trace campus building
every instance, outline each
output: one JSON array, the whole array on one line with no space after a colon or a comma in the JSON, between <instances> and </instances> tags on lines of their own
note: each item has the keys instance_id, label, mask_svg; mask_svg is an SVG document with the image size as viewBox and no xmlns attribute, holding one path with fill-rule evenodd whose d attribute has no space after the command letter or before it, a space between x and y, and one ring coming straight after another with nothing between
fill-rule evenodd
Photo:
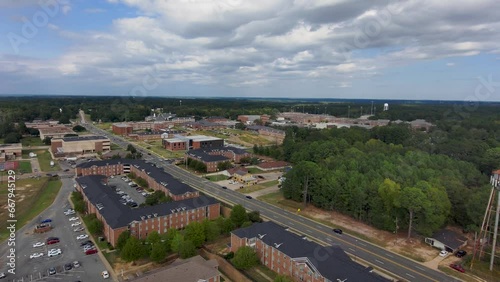
<instances>
[{"instance_id":1,"label":"campus building","mask_svg":"<svg viewBox=\"0 0 500 282\"><path fill-rule=\"evenodd\" d=\"M72 129L63 125L59 126L47 127L42 128L38 128L40 136L40 139L43 140L46 138L62 138L66 135L69 134L76 134Z\"/></svg>"},{"instance_id":2,"label":"campus building","mask_svg":"<svg viewBox=\"0 0 500 282\"><path fill-rule=\"evenodd\" d=\"M213 172L217 171L217 164L228 161L235 163L241 163L241 159L244 158L251 157L250 153L242 149L237 148L230 146L222 146L220 147L201 148L194 150L190 150L186 153L185 157L203 162L207 167L207 172Z\"/></svg>"},{"instance_id":3,"label":"campus building","mask_svg":"<svg viewBox=\"0 0 500 282\"><path fill-rule=\"evenodd\" d=\"M258 256L262 264L279 274L287 276L298 282L320 282L343 281L391 281L371 272L372 268L367 268L354 262L339 246L323 246L311 241L306 240L302 237L273 222L265 222L261 223L255 223L249 227L239 229L231 232L231 251L236 252L241 246L248 246L254 249Z\"/></svg>"},{"instance_id":4,"label":"campus building","mask_svg":"<svg viewBox=\"0 0 500 282\"><path fill-rule=\"evenodd\" d=\"M59 138L53 138L51 141L51 151L55 157L64 157L81 155L102 152L106 152L110 151L111 147L110 139L104 136L97 136L90 135L86 136L67 137Z\"/></svg>"},{"instance_id":5,"label":"campus building","mask_svg":"<svg viewBox=\"0 0 500 282\"><path fill-rule=\"evenodd\" d=\"M196 135L192 136L177 136L176 138L164 139L162 141L163 146L168 150L173 151L184 150L188 149L191 150L203 148L220 147L224 146L224 139L219 138L215 137L200 135Z\"/></svg>"},{"instance_id":6,"label":"campus building","mask_svg":"<svg viewBox=\"0 0 500 282\"><path fill-rule=\"evenodd\" d=\"M88 213L94 213L99 220L103 223L103 234L107 241L114 246L116 245L119 235L126 230L130 231L131 235L141 239L145 239L151 231L156 231L160 234L164 234L171 228L179 229L183 228L191 222L195 221L200 222L206 219L214 220L220 215L220 205L214 198L203 196L182 200L163 203L152 206L147 206L135 208L124 205L119 202L121 198L110 186L106 185L107 177L103 175L91 175L76 178L76 189L82 193L87 209Z\"/></svg>"},{"instance_id":7,"label":"campus building","mask_svg":"<svg viewBox=\"0 0 500 282\"><path fill-rule=\"evenodd\" d=\"M133 173L138 177L140 177L147 181L149 188L163 191L175 201L198 197L199 191L181 182L163 170L142 160L126 159L111 159L109 160L96 161L79 164L76 168L76 176L103 175L107 177L118 175Z\"/></svg>"},{"instance_id":8,"label":"campus building","mask_svg":"<svg viewBox=\"0 0 500 282\"><path fill-rule=\"evenodd\" d=\"M0 144L0 162L4 162L10 160L14 160L22 157L22 144L20 143L16 143L14 144Z\"/></svg>"}]
</instances>

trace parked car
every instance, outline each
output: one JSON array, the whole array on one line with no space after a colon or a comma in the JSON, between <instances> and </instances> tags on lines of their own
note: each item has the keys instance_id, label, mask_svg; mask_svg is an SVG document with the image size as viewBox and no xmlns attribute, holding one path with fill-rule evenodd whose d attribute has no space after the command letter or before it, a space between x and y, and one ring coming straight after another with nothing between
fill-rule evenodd
<instances>
[{"instance_id":1,"label":"parked car","mask_svg":"<svg viewBox=\"0 0 500 282\"><path fill-rule=\"evenodd\" d=\"M227 187L226 186L222 186L222 189L227 189Z\"/></svg>"},{"instance_id":2,"label":"parked car","mask_svg":"<svg viewBox=\"0 0 500 282\"><path fill-rule=\"evenodd\" d=\"M450 264L449 266L454 269L460 272L464 273L465 271L465 269L461 266L463 265L455 264Z\"/></svg>"},{"instance_id":3,"label":"parked car","mask_svg":"<svg viewBox=\"0 0 500 282\"><path fill-rule=\"evenodd\" d=\"M460 250L456 252L455 256L460 258L465 256L466 254L467 256L467 252L463 250Z\"/></svg>"},{"instance_id":4,"label":"parked car","mask_svg":"<svg viewBox=\"0 0 500 282\"><path fill-rule=\"evenodd\" d=\"M79 268L80 267L80 263L78 261L74 261L73 264L73 268Z\"/></svg>"},{"instance_id":5,"label":"parked car","mask_svg":"<svg viewBox=\"0 0 500 282\"><path fill-rule=\"evenodd\" d=\"M34 244L33 243L33 247L41 247L45 245L45 243L43 242L38 242Z\"/></svg>"},{"instance_id":6,"label":"parked car","mask_svg":"<svg viewBox=\"0 0 500 282\"><path fill-rule=\"evenodd\" d=\"M40 223L44 224L42 223L49 223L53 221L50 219L44 219L46 220L42 220Z\"/></svg>"},{"instance_id":7,"label":"parked car","mask_svg":"<svg viewBox=\"0 0 500 282\"><path fill-rule=\"evenodd\" d=\"M73 264L71 263L67 263L64 265L64 269L67 271L71 270L73 268Z\"/></svg>"},{"instance_id":8,"label":"parked car","mask_svg":"<svg viewBox=\"0 0 500 282\"><path fill-rule=\"evenodd\" d=\"M2 272L1 274L0 272L0 279L6 278L6 274Z\"/></svg>"},{"instance_id":9,"label":"parked car","mask_svg":"<svg viewBox=\"0 0 500 282\"><path fill-rule=\"evenodd\" d=\"M247 195L246 198L251 199L252 199L252 196Z\"/></svg>"},{"instance_id":10,"label":"parked car","mask_svg":"<svg viewBox=\"0 0 500 282\"><path fill-rule=\"evenodd\" d=\"M439 254L439 256L444 257L446 257L448 254L448 252L444 250L442 250Z\"/></svg>"},{"instance_id":11,"label":"parked car","mask_svg":"<svg viewBox=\"0 0 500 282\"><path fill-rule=\"evenodd\" d=\"M62 254L62 253L61 249L52 249L48 251L48 256L51 257L56 256Z\"/></svg>"},{"instance_id":12,"label":"parked car","mask_svg":"<svg viewBox=\"0 0 500 282\"><path fill-rule=\"evenodd\" d=\"M88 244L92 244L93 246L93 242L91 240L87 240L87 241L81 243L80 246L83 246Z\"/></svg>"},{"instance_id":13,"label":"parked car","mask_svg":"<svg viewBox=\"0 0 500 282\"><path fill-rule=\"evenodd\" d=\"M86 234L83 234L78 236L75 238L78 240L88 239L86 238L90 237Z\"/></svg>"},{"instance_id":14,"label":"parked car","mask_svg":"<svg viewBox=\"0 0 500 282\"><path fill-rule=\"evenodd\" d=\"M87 255L94 254L98 252L97 249L88 249L90 250L85 251L86 256Z\"/></svg>"},{"instance_id":15,"label":"parked car","mask_svg":"<svg viewBox=\"0 0 500 282\"><path fill-rule=\"evenodd\" d=\"M45 253L35 253L30 255L30 259L42 257L44 254Z\"/></svg>"},{"instance_id":16,"label":"parked car","mask_svg":"<svg viewBox=\"0 0 500 282\"><path fill-rule=\"evenodd\" d=\"M78 227L74 229L74 232L79 232L84 230L84 227Z\"/></svg>"},{"instance_id":17,"label":"parked car","mask_svg":"<svg viewBox=\"0 0 500 282\"><path fill-rule=\"evenodd\" d=\"M105 279L109 278L109 274L108 271L103 271L101 274L104 279Z\"/></svg>"},{"instance_id":18,"label":"parked car","mask_svg":"<svg viewBox=\"0 0 500 282\"><path fill-rule=\"evenodd\" d=\"M60 240L58 239L51 239L53 240L48 240L47 243L47 245L50 245L55 244L60 242Z\"/></svg>"},{"instance_id":19,"label":"parked car","mask_svg":"<svg viewBox=\"0 0 500 282\"><path fill-rule=\"evenodd\" d=\"M76 222L70 225L73 227L78 226L82 224L79 220L78 222Z\"/></svg>"},{"instance_id":20,"label":"parked car","mask_svg":"<svg viewBox=\"0 0 500 282\"><path fill-rule=\"evenodd\" d=\"M338 234L342 234L344 232L340 229L337 228L333 229L333 233L334 232Z\"/></svg>"},{"instance_id":21,"label":"parked car","mask_svg":"<svg viewBox=\"0 0 500 282\"><path fill-rule=\"evenodd\" d=\"M96 249L96 247L92 245L86 245L85 247L84 245L83 251L85 252L89 250Z\"/></svg>"},{"instance_id":22,"label":"parked car","mask_svg":"<svg viewBox=\"0 0 500 282\"><path fill-rule=\"evenodd\" d=\"M69 218L69 221L75 221L79 219L78 217L73 217Z\"/></svg>"},{"instance_id":23,"label":"parked car","mask_svg":"<svg viewBox=\"0 0 500 282\"><path fill-rule=\"evenodd\" d=\"M49 275L53 275L56 274L56 270L55 267L51 267L50 269L49 267L48 273L49 271Z\"/></svg>"}]
</instances>

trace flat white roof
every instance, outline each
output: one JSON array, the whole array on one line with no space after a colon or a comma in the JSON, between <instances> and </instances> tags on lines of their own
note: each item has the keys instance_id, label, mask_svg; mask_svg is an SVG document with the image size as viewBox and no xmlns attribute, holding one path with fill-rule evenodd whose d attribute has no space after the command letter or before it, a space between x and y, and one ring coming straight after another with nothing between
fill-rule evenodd
<instances>
[{"instance_id":1,"label":"flat white roof","mask_svg":"<svg viewBox=\"0 0 500 282\"><path fill-rule=\"evenodd\" d=\"M209 136L200 135L197 135L193 136L187 136L185 137L194 141L204 141L219 140L223 140L220 138Z\"/></svg>"}]
</instances>

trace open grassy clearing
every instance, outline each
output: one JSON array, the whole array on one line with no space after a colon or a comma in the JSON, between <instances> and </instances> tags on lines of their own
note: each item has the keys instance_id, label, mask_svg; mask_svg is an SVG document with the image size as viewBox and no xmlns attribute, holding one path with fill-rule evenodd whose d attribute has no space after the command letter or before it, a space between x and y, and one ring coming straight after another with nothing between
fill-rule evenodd
<instances>
[{"instance_id":1,"label":"open grassy clearing","mask_svg":"<svg viewBox=\"0 0 500 282\"><path fill-rule=\"evenodd\" d=\"M32 219L36 217L46 208L52 204L60 189L62 184L60 180L50 180L45 177L37 179L28 179L16 180L15 202L16 206L15 219L17 219L16 229L19 229ZM0 185L0 205L2 208L0 211L0 241L2 241L8 237L8 231L6 228L9 214L6 208L8 200L7 193L8 195L7 184L4 180Z\"/></svg>"},{"instance_id":2,"label":"open grassy clearing","mask_svg":"<svg viewBox=\"0 0 500 282\"><path fill-rule=\"evenodd\" d=\"M211 181L215 182L229 179L229 177L225 175L220 174L218 175L214 175L206 176L205 178Z\"/></svg>"},{"instance_id":3,"label":"open grassy clearing","mask_svg":"<svg viewBox=\"0 0 500 282\"><path fill-rule=\"evenodd\" d=\"M22 142L23 147L36 146L46 146L39 137L35 136L32 136L28 137L23 137L21 140L21 144Z\"/></svg>"},{"instance_id":4,"label":"open grassy clearing","mask_svg":"<svg viewBox=\"0 0 500 282\"><path fill-rule=\"evenodd\" d=\"M24 173L31 173L32 171L31 162L29 161L20 161L18 171Z\"/></svg>"},{"instance_id":5,"label":"open grassy clearing","mask_svg":"<svg viewBox=\"0 0 500 282\"><path fill-rule=\"evenodd\" d=\"M49 162L53 160L50 154L47 150L37 150L36 152L40 167L40 169L44 172L56 171L60 170L60 168L57 162L55 160L55 166L51 167Z\"/></svg>"}]
</instances>

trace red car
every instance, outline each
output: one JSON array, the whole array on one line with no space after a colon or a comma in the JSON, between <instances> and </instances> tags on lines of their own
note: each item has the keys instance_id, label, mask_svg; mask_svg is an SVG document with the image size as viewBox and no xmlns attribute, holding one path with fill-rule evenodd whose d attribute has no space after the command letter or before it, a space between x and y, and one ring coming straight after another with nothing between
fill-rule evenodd
<instances>
[{"instance_id":1,"label":"red car","mask_svg":"<svg viewBox=\"0 0 500 282\"><path fill-rule=\"evenodd\" d=\"M84 252L86 253L84 254L88 255L97 253L99 251L96 249L90 249Z\"/></svg>"},{"instance_id":2,"label":"red car","mask_svg":"<svg viewBox=\"0 0 500 282\"><path fill-rule=\"evenodd\" d=\"M450 267L460 272L464 273L465 271L465 269L461 266L463 265L455 264L450 264Z\"/></svg>"},{"instance_id":3,"label":"red car","mask_svg":"<svg viewBox=\"0 0 500 282\"><path fill-rule=\"evenodd\" d=\"M55 244L60 242L60 240L58 239L53 239L51 240L47 240L47 245Z\"/></svg>"}]
</instances>

